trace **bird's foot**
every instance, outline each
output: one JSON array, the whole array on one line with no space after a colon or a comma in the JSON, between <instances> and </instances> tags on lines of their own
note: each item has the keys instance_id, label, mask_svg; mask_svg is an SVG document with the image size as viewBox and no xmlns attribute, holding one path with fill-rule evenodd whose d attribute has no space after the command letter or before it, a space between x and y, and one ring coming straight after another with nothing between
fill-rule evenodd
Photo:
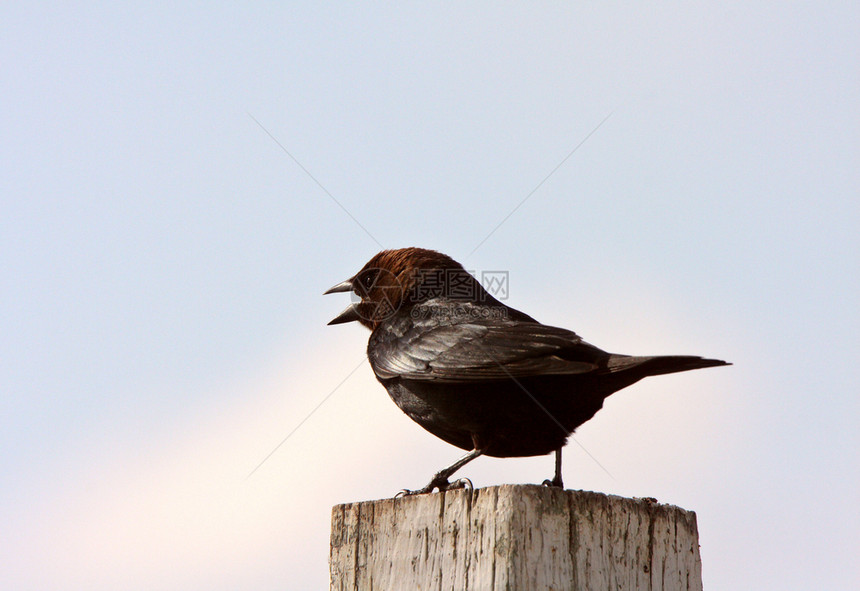
<instances>
[{"instance_id":1,"label":"bird's foot","mask_svg":"<svg viewBox=\"0 0 860 591\"><path fill-rule=\"evenodd\" d=\"M453 482L449 482L446 478L441 478L437 475L433 480L424 487L416 490L403 489L396 494L394 498L399 498L407 496L411 496L429 493L438 488L440 492L459 489L473 490L473 483L467 478L462 478L458 479Z\"/></svg>"},{"instance_id":2,"label":"bird's foot","mask_svg":"<svg viewBox=\"0 0 860 591\"><path fill-rule=\"evenodd\" d=\"M474 488L473 484L471 480L467 478L461 478L451 483L449 483L448 487L443 490L448 490L465 489L471 492Z\"/></svg>"},{"instance_id":3,"label":"bird's foot","mask_svg":"<svg viewBox=\"0 0 860 591\"><path fill-rule=\"evenodd\" d=\"M542 482L542 486L558 488L564 489L564 485L562 479L559 477L555 477L551 480L547 479Z\"/></svg>"}]
</instances>

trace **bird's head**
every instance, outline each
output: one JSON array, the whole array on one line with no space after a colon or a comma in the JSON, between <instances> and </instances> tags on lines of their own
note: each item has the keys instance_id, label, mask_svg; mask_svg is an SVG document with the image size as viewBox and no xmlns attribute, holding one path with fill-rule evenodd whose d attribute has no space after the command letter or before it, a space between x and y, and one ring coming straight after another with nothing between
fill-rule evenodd
<instances>
[{"instance_id":1,"label":"bird's head","mask_svg":"<svg viewBox=\"0 0 860 591\"><path fill-rule=\"evenodd\" d=\"M448 256L433 250L411 247L401 249L381 251L368 261L360 271L350 278L329 289L324 293L353 292L356 300L328 324L336 324L357 321L373 330L378 324L407 306L412 306L436 297L451 297L454 285L469 284L471 291L484 289L465 271L461 265ZM480 294L472 293L473 298Z\"/></svg>"}]
</instances>

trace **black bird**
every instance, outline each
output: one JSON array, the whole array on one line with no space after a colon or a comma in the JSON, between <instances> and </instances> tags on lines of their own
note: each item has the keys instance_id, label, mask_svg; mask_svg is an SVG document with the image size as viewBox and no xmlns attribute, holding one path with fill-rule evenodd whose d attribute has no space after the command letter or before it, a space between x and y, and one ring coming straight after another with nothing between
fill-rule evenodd
<instances>
[{"instance_id":1,"label":"black bird","mask_svg":"<svg viewBox=\"0 0 860 591\"><path fill-rule=\"evenodd\" d=\"M649 376L731 364L695 356L630 356L609 353L589 344L572 331L543 324L495 299L457 262L441 253L419 247L378 252L357 274L324 293L355 292L359 299L328 324L357 321L371 329L367 352L373 372L400 409L429 432L469 453L437 474L416 494L451 488L448 477L477 456L509 457L536 456L556 451L555 478L544 483L562 488L561 451L571 433L596 413L609 395Z\"/></svg>"}]
</instances>

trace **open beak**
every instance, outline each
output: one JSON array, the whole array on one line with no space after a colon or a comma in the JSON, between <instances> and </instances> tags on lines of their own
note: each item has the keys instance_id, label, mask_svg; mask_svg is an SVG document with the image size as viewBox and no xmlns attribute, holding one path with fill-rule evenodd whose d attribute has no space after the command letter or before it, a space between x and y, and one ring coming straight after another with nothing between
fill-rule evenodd
<instances>
[{"instance_id":1,"label":"open beak","mask_svg":"<svg viewBox=\"0 0 860 591\"><path fill-rule=\"evenodd\" d=\"M325 291L323 295L327 295L333 293L349 292L353 290L352 279L348 279L336 285Z\"/></svg>"},{"instance_id":2,"label":"open beak","mask_svg":"<svg viewBox=\"0 0 860 591\"><path fill-rule=\"evenodd\" d=\"M360 316L358 312L356 303L352 303L342 312L327 324L332 325L350 322L359 320ZM323 295L334 293L351 292L353 289L352 279L347 280L342 282L325 291Z\"/></svg>"},{"instance_id":3,"label":"open beak","mask_svg":"<svg viewBox=\"0 0 860 591\"><path fill-rule=\"evenodd\" d=\"M359 315L356 303L351 304L336 317L326 324L331 325L340 324L360 320L361 316Z\"/></svg>"}]
</instances>

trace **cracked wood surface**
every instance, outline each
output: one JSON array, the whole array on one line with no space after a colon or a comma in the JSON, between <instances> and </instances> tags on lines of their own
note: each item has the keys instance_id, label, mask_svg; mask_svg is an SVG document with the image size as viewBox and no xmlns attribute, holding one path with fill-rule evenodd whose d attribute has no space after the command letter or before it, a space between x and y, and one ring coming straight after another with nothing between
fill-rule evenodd
<instances>
[{"instance_id":1,"label":"cracked wood surface","mask_svg":"<svg viewBox=\"0 0 860 591\"><path fill-rule=\"evenodd\" d=\"M695 513L648 499L631 499L591 492L569 491L532 485L503 485L469 491L465 490L339 505L333 508L330 559L331 589L338 591L373 590L556 590L702 591L701 566Z\"/></svg>"}]
</instances>

